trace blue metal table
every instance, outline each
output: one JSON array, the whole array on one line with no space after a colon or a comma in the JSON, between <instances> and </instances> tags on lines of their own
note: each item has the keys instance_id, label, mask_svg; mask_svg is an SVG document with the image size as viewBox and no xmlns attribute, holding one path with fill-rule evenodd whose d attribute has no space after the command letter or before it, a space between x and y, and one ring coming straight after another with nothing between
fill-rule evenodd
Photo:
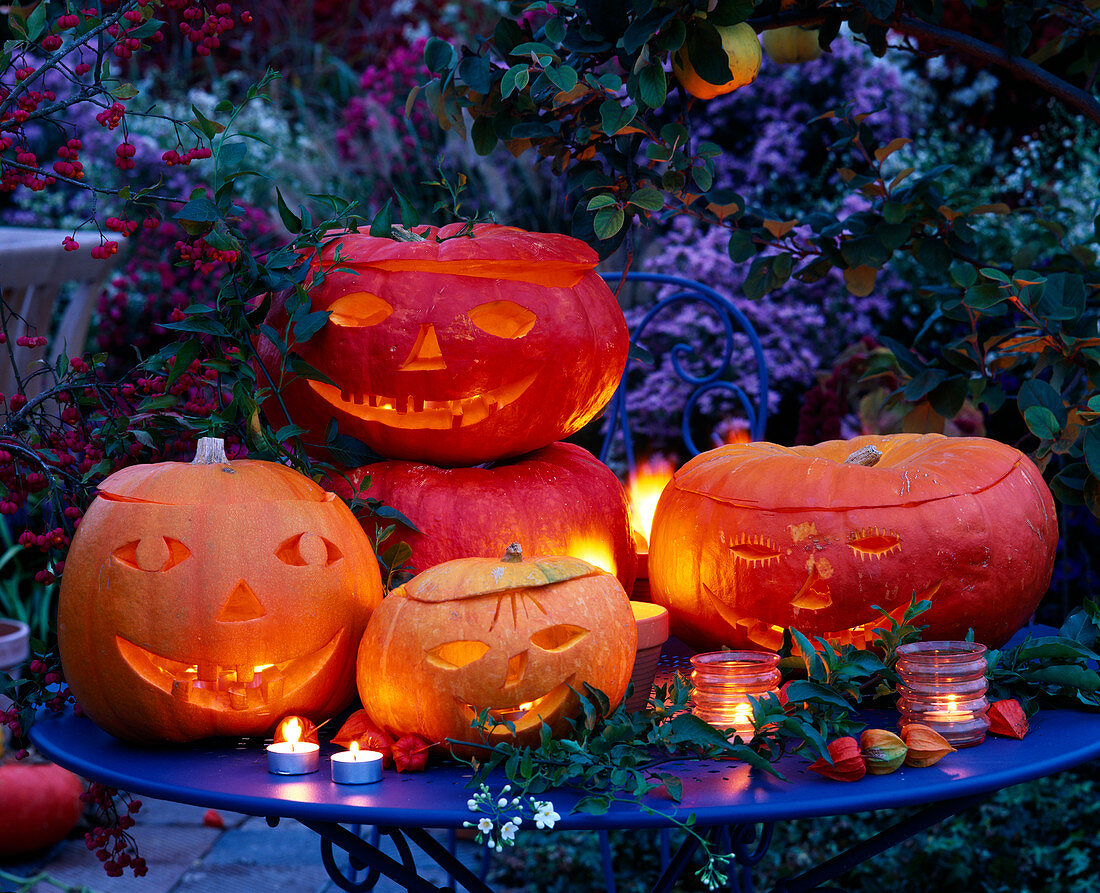
<instances>
[{"instance_id":1,"label":"blue metal table","mask_svg":"<svg viewBox=\"0 0 1100 893\"><path fill-rule=\"evenodd\" d=\"M328 772L329 746L322 745L321 772L283 779L268 773L262 743L205 742L189 746L150 748L120 742L83 717L43 716L29 732L35 745L48 758L86 778L142 795L267 817L295 819L321 835L324 865L339 886L350 891L368 890L381 873L413 892L441 889L417 876L407 842L412 841L471 892L492 893L490 888L424 829L454 829L477 817L468 810L470 770L458 763L408 775L387 771L381 783L356 788L332 784ZM809 890L862 861L960 811L999 789L1062 771L1100 756L1100 714L1048 709L1035 717L1030 734L1022 741L989 737L983 745L953 753L932 768L903 768L891 775L866 777L857 783L832 782L806 770L806 759L786 756L777 766L789 781L778 780L736 762L687 760L661 766L683 780L682 803L654 796L645 802L652 813L629 803L616 803L602 817L570 812L582 794L565 789L547 793L561 819L556 828L598 830L670 827L672 815L682 820L693 814L698 825L737 858L730 882L742 889L751 885L750 867L763 856L770 838L770 822L910 806L924 806L912 817L780 887L785 891ZM403 859L394 860L346 828L347 824L376 826L392 837ZM690 836L652 889L669 891L696 849ZM371 869L364 882L348 876L335 864L333 845L349 853L354 867ZM894 716L868 717L872 725L889 726Z\"/></svg>"}]
</instances>

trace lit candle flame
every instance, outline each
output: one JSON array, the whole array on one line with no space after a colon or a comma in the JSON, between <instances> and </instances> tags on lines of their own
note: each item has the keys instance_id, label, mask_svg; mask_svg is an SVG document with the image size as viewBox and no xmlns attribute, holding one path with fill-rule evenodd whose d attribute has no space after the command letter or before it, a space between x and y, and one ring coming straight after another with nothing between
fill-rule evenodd
<instances>
[{"instance_id":1,"label":"lit candle flame","mask_svg":"<svg viewBox=\"0 0 1100 893\"><path fill-rule=\"evenodd\" d=\"M283 734L285 739L291 746L291 752L296 752L296 744L300 739L302 732L301 724L298 719L295 717L287 721L283 729Z\"/></svg>"},{"instance_id":2,"label":"lit candle flame","mask_svg":"<svg viewBox=\"0 0 1100 893\"><path fill-rule=\"evenodd\" d=\"M673 478L674 465L666 459L658 456L646 459L637 468L628 485L628 490L632 517L634 526L645 538L647 545L650 538L653 516L659 498L668 482Z\"/></svg>"},{"instance_id":3,"label":"lit candle flame","mask_svg":"<svg viewBox=\"0 0 1100 893\"><path fill-rule=\"evenodd\" d=\"M349 750L352 755L352 760L357 762L359 753L359 747L358 742L353 740L350 744Z\"/></svg>"}]
</instances>

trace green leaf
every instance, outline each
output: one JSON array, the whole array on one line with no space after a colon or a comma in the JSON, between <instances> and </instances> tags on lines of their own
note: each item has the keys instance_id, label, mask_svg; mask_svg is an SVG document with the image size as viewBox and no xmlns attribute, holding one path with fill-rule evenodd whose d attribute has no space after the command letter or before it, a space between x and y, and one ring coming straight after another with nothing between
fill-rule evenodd
<instances>
[{"instance_id":1,"label":"green leaf","mask_svg":"<svg viewBox=\"0 0 1100 893\"><path fill-rule=\"evenodd\" d=\"M719 26L729 26L745 21L752 15L754 8L753 0L717 0L714 9L707 13L707 21Z\"/></svg>"},{"instance_id":2,"label":"green leaf","mask_svg":"<svg viewBox=\"0 0 1100 893\"><path fill-rule=\"evenodd\" d=\"M511 67L504 75L501 82L501 92L502 98L507 98L514 92L518 90L522 91L527 85L529 81L529 71L527 65L523 63L520 63Z\"/></svg>"},{"instance_id":3,"label":"green leaf","mask_svg":"<svg viewBox=\"0 0 1100 893\"><path fill-rule=\"evenodd\" d=\"M1086 464L1089 470L1094 477L1100 478L1100 427L1094 422L1087 430L1083 439L1083 451Z\"/></svg>"},{"instance_id":4,"label":"green leaf","mask_svg":"<svg viewBox=\"0 0 1100 893\"><path fill-rule=\"evenodd\" d=\"M1062 428L1068 420L1068 413L1061 394L1047 382L1040 379L1030 378L1021 385L1017 398L1019 407L1026 419L1028 409L1032 407L1042 407L1050 411L1055 419L1058 429Z\"/></svg>"},{"instance_id":5,"label":"green leaf","mask_svg":"<svg viewBox=\"0 0 1100 893\"><path fill-rule=\"evenodd\" d=\"M712 85L722 85L728 83L733 77L728 57L722 45L721 38L709 15L707 20L699 21L688 31L684 44L691 67L701 79Z\"/></svg>"},{"instance_id":6,"label":"green leaf","mask_svg":"<svg viewBox=\"0 0 1100 893\"><path fill-rule=\"evenodd\" d=\"M194 104L191 107L192 112L195 116L191 124L196 127L209 139L224 131L224 125L207 118Z\"/></svg>"},{"instance_id":7,"label":"green leaf","mask_svg":"<svg viewBox=\"0 0 1100 893\"><path fill-rule=\"evenodd\" d=\"M625 221L625 215L623 209L616 207L601 208L596 214L593 223L594 230L597 237L602 240L608 239L614 236L623 228Z\"/></svg>"},{"instance_id":8,"label":"green leaf","mask_svg":"<svg viewBox=\"0 0 1100 893\"><path fill-rule=\"evenodd\" d=\"M1061 428L1055 415L1047 407L1031 406L1024 411L1024 419L1030 431L1042 440L1052 440L1056 439Z\"/></svg>"},{"instance_id":9,"label":"green leaf","mask_svg":"<svg viewBox=\"0 0 1100 893\"><path fill-rule=\"evenodd\" d=\"M474 148L478 155L483 156L490 154L497 144L498 139L492 119L485 117L480 117L474 120L471 130L471 137Z\"/></svg>"},{"instance_id":10,"label":"green leaf","mask_svg":"<svg viewBox=\"0 0 1100 893\"><path fill-rule=\"evenodd\" d=\"M489 60L485 56L471 54L464 57L458 65L457 72L459 78L469 86L471 90L483 94L488 94L492 88L491 67Z\"/></svg>"},{"instance_id":11,"label":"green leaf","mask_svg":"<svg viewBox=\"0 0 1100 893\"><path fill-rule=\"evenodd\" d=\"M756 251L751 234L744 230L734 230L730 236L728 247L729 256L734 262L739 263L747 261L755 255Z\"/></svg>"},{"instance_id":12,"label":"green leaf","mask_svg":"<svg viewBox=\"0 0 1100 893\"><path fill-rule=\"evenodd\" d=\"M643 187L634 191L628 199L629 203L640 209L650 211L658 211L664 208L664 196L660 191L652 187Z\"/></svg>"},{"instance_id":13,"label":"green leaf","mask_svg":"<svg viewBox=\"0 0 1100 893\"><path fill-rule=\"evenodd\" d=\"M392 234L392 199L387 199L375 216L370 224L369 235L377 237L389 238Z\"/></svg>"},{"instance_id":14,"label":"green leaf","mask_svg":"<svg viewBox=\"0 0 1100 893\"><path fill-rule=\"evenodd\" d=\"M431 37L424 48L424 61L427 68L435 74L442 74L453 66L456 59L456 52L450 44L438 37Z\"/></svg>"},{"instance_id":15,"label":"green leaf","mask_svg":"<svg viewBox=\"0 0 1100 893\"><path fill-rule=\"evenodd\" d=\"M789 631L793 641L797 647L806 666L807 674L811 680L824 680L826 676L825 666L821 657L817 652L811 641L802 633L794 627L790 627Z\"/></svg>"},{"instance_id":16,"label":"green leaf","mask_svg":"<svg viewBox=\"0 0 1100 893\"><path fill-rule=\"evenodd\" d=\"M307 341L323 327L327 323L330 311L324 310L320 310L308 314L303 318L295 322L294 327L294 337L297 342L302 342Z\"/></svg>"},{"instance_id":17,"label":"green leaf","mask_svg":"<svg viewBox=\"0 0 1100 893\"><path fill-rule=\"evenodd\" d=\"M617 198L611 193L604 192L593 196L588 202L586 206L588 210L593 211L606 207L617 205Z\"/></svg>"},{"instance_id":18,"label":"green leaf","mask_svg":"<svg viewBox=\"0 0 1100 893\"><path fill-rule=\"evenodd\" d=\"M201 348L200 342L196 339L187 339L178 345L174 355L175 361L165 380L165 390L169 390L199 355Z\"/></svg>"},{"instance_id":19,"label":"green leaf","mask_svg":"<svg viewBox=\"0 0 1100 893\"><path fill-rule=\"evenodd\" d=\"M1051 684L1075 689L1086 692L1095 692L1100 690L1100 673L1094 670L1074 665L1064 665L1024 670L1020 675L1026 680L1047 684Z\"/></svg>"},{"instance_id":20,"label":"green leaf","mask_svg":"<svg viewBox=\"0 0 1100 893\"><path fill-rule=\"evenodd\" d=\"M221 218L221 214L216 205L209 199L205 197L195 198L189 201L173 215L173 219L195 223L213 223Z\"/></svg>"},{"instance_id":21,"label":"green leaf","mask_svg":"<svg viewBox=\"0 0 1100 893\"><path fill-rule=\"evenodd\" d=\"M562 65L557 67L548 67L544 72L549 80L563 93L568 93L576 87L578 80L578 75L576 70L570 65Z\"/></svg>"},{"instance_id":22,"label":"green leaf","mask_svg":"<svg viewBox=\"0 0 1100 893\"><path fill-rule=\"evenodd\" d=\"M661 65L657 64L651 64L643 68L638 74L638 94L640 101L653 110L659 108L664 104L667 97L667 77Z\"/></svg>"}]
</instances>

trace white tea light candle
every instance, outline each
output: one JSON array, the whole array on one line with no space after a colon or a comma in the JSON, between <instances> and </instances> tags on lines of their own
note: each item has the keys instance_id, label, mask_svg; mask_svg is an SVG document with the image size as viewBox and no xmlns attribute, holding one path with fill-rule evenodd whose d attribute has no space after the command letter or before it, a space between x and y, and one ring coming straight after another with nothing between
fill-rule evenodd
<instances>
[{"instance_id":1,"label":"white tea light candle","mask_svg":"<svg viewBox=\"0 0 1100 893\"><path fill-rule=\"evenodd\" d=\"M281 775L296 775L309 774L317 771L319 767L319 745L312 742L303 742L299 740L301 733L301 727L296 719L286 724L286 740L267 745L268 769L270 773Z\"/></svg>"},{"instance_id":2,"label":"white tea light candle","mask_svg":"<svg viewBox=\"0 0 1100 893\"><path fill-rule=\"evenodd\" d=\"M340 784L368 784L382 781L382 766L383 754L375 751L361 751L357 742L352 741L349 751L334 753L331 759L331 770L332 782Z\"/></svg>"}]
</instances>

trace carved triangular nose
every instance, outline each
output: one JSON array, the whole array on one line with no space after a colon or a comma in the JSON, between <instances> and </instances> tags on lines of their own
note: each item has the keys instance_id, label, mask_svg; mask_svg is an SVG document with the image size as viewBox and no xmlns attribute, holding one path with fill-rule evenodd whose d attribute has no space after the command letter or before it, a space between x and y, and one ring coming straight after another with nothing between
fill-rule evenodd
<instances>
[{"instance_id":1,"label":"carved triangular nose","mask_svg":"<svg viewBox=\"0 0 1100 893\"><path fill-rule=\"evenodd\" d=\"M219 611L216 620L222 622L241 622L258 618L267 613L256 595L243 579L235 587Z\"/></svg>"},{"instance_id":2,"label":"carved triangular nose","mask_svg":"<svg viewBox=\"0 0 1100 893\"><path fill-rule=\"evenodd\" d=\"M430 324L421 325L417 339L410 353L400 368L401 371L428 371L446 369L446 364L443 358L434 325Z\"/></svg>"}]
</instances>

